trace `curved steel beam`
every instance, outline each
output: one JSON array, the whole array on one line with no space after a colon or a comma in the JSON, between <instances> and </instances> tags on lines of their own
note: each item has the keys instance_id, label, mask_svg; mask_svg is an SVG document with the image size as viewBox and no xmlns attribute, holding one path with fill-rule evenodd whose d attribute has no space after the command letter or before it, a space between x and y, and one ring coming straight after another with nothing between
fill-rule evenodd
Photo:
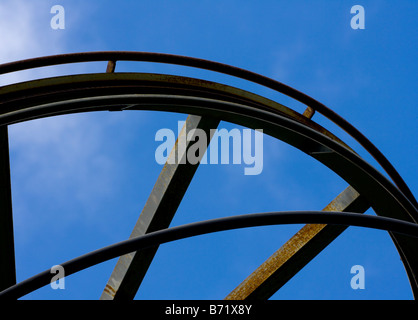
<instances>
[{"instance_id":1,"label":"curved steel beam","mask_svg":"<svg viewBox=\"0 0 418 320\"><path fill-rule=\"evenodd\" d=\"M37 94L39 87L35 81L25 83L27 93L36 86L35 94L25 95L23 99L16 93L10 100L2 99L1 110L6 113L0 114L0 121L4 124L19 120L67 113L106 110L121 110L125 108L140 110L156 110L213 116L254 129L262 128L265 133L282 140L306 153L321 162L339 175L358 191L365 196L378 215L392 217L411 222L418 222L418 211L405 195L380 173L352 151L342 144L313 128L282 114L271 108L259 106L250 101L246 104L225 101L225 92L214 91L205 98L200 97L201 92L192 93L194 86L190 92L187 84L183 85L185 91L179 91L178 86L171 86L167 81L153 94L131 93L137 92L141 85L133 86L133 82L114 81L118 78L106 79L107 74L97 75L83 75L83 81L77 81L79 76L60 77L57 85L50 88L46 86L45 91ZM414 293L418 294L418 255L418 242L398 235L391 235L403 261ZM174 92L189 93L185 96L177 96ZM0 98L7 97L8 92L4 97L0 91ZM167 91L171 94L160 94Z\"/></svg>"},{"instance_id":2,"label":"curved steel beam","mask_svg":"<svg viewBox=\"0 0 418 320\"><path fill-rule=\"evenodd\" d=\"M406 196L417 209L418 203L413 194L401 176L389 161L372 142L367 139L360 131L338 114L313 98L287 85L272 79L250 71L225 64L217 62L189 57L169 54L144 52L116 51L103 51L100 52L75 53L41 57L13 62L0 65L0 74L3 74L28 69L62 64L73 63L99 61L110 61L115 62L119 60L130 61L141 61L172 64L198 68L218 72L236 77L253 82L277 91L290 97L302 103L320 113L339 126L351 136L372 155L398 187Z\"/></svg>"},{"instance_id":3,"label":"curved steel beam","mask_svg":"<svg viewBox=\"0 0 418 320\"><path fill-rule=\"evenodd\" d=\"M78 112L105 110L119 110L127 108L138 110L156 110L215 116L228 121L256 129L267 127L265 132L298 148L325 164L339 174L358 190L365 189L358 186L359 177L347 177L342 167L336 170L336 166L331 160L325 161L331 156L336 156L342 152L346 154L345 158L351 161L350 157L361 166L367 164L333 136L330 140L330 134L326 135L313 126L291 117L266 105L260 108L261 100L256 104L250 99L238 101L226 96L224 92L211 88L214 92L206 92L206 98L201 98L202 92L196 92L196 86L189 85L186 80L181 89L176 85L162 79L160 86L154 87L154 94L132 93L133 92L150 92L149 83L143 83L134 79L125 82L124 74L99 74L51 78L43 87L39 85L39 80L22 84L26 89L10 92L9 88L0 88L0 124L6 124L40 117ZM418 221L417 209L405 197L400 195L400 191L385 180L386 188L398 195L394 198L400 199L413 221ZM368 165L365 171L375 170L374 175L378 174L376 170ZM50 82L57 82L56 86L49 87ZM236 95L243 95L241 91L237 89ZM166 91L170 94L161 94ZM383 176L379 174L381 181ZM178 95L180 93L189 95Z\"/></svg>"},{"instance_id":4,"label":"curved steel beam","mask_svg":"<svg viewBox=\"0 0 418 320\"><path fill-rule=\"evenodd\" d=\"M161 80L159 86L155 86L154 94L137 93L142 84L144 92L149 92L149 87L134 80L123 81L124 73L119 76L107 74L92 75L68 76L28 82L17 85L0 88L1 109L0 124L6 124L51 115L103 110L121 110L125 108L141 110L156 110L215 116L228 121L256 129L263 128L265 133L282 140L298 148L321 162L338 174L357 190L366 197L379 216L392 216L399 219L412 222L418 221L418 211L411 201L397 188L375 169L342 144L303 122L279 111L261 100L246 98L238 88L236 94L215 87L205 91L201 84L190 84L185 81L180 87L168 81ZM414 293L418 293L418 280L416 276L418 272L417 241L398 236L391 235L405 265ZM48 81L56 83L51 87ZM202 89L204 94L202 99Z\"/></svg>"},{"instance_id":5,"label":"curved steel beam","mask_svg":"<svg viewBox=\"0 0 418 320\"><path fill-rule=\"evenodd\" d=\"M107 95L111 93L115 95L126 94L172 94L215 99L248 105L261 109L266 110L286 116L326 135L353 151L348 145L323 127L282 104L241 89L209 81L185 77L160 74L138 73L128 73L106 74L92 74L49 78L0 87L0 125L14 123L51 115L51 113L38 115L36 110L39 105L49 100L48 95L59 93L64 101L69 98L85 97L97 95L97 91L106 89ZM110 100L105 110L119 111L133 107L129 105L113 105ZM90 111L84 108L81 112ZM92 81L96 82L96 85L92 85ZM68 114L68 109L63 111ZM96 111L101 110L96 107Z\"/></svg>"},{"instance_id":6,"label":"curved steel beam","mask_svg":"<svg viewBox=\"0 0 418 320\"><path fill-rule=\"evenodd\" d=\"M343 212L305 211L296 211L294 212L276 212L248 214L197 222L152 232L141 236L116 243L94 251L60 264L64 269L67 276L106 261L131 252L165 243L200 235L217 232L252 227L288 224L331 224L362 227L384 230L405 235L403 236L418 238L418 224L407 222L391 218ZM34 276L0 292L0 299L17 299L51 282L51 270L46 270Z\"/></svg>"}]
</instances>

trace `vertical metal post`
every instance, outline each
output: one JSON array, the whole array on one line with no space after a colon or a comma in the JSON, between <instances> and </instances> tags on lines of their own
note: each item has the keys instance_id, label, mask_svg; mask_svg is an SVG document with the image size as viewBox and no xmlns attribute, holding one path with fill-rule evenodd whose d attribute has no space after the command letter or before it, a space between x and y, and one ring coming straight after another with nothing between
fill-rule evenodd
<instances>
[{"instance_id":1,"label":"vertical metal post","mask_svg":"<svg viewBox=\"0 0 418 320\"><path fill-rule=\"evenodd\" d=\"M14 245L13 219L12 210L11 190L10 169L9 149L8 132L8 126L0 126L0 291L16 284L15 258Z\"/></svg>"},{"instance_id":2,"label":"vertical metal post","mask_svg":"<svg viewBox=\"0 0 418 320\"><path fill-rule=\"evenodd\" d=\"M317 255L347 228L347 226L319 224L308 224L301 229L238 286L224 299L229 300L242 300L246 299L259 300L268 299ZM363 197L356 192L350 185L338 196L323 209L323 211L354 212L363 213L370 207Z\"/></svg>"}]
</instances>

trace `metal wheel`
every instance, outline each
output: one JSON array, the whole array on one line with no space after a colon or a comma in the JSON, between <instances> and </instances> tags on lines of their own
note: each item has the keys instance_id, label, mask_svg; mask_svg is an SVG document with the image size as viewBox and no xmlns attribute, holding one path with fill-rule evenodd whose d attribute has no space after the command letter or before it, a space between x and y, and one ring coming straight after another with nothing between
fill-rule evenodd
<instances>
[{"instance_id":1,"label":"metal wheel","mask_svg":"<svg viewBox=\"0 0 418 320\"><path fill-rule=\"evenodd\" d=\"M101 299L133 299L158 249L159 244L205 233L261 225L292 223L308 223L300 231L225 298L230 300L253 299L268 299L351 224L388 231L405 267L414 295L418 294L418 240L417 236L418 204L412 193L396 170L377 148L351 124L320 102L284 84L249 71L210 61L174 55L138 52L91 52L43 57L0 65L0 74L53 65L81 62L108 61L106 73L73 75L41 79L0 87L0 145L2 149L0 162L1 206L1 275L0 297L16 299L48 283L51 275L46 271L16 285L11 194L7 126L14 123L51 116L93 111L152 110L189 114L183 134L199 128L209 134L223 120L254 129L262 129L264 133L297 148L326 166L346 181L350 185L320 212L264 213L222 219L173 228L169 226L199 164L177 161L166 163L141 214L129 240L88 254L65 263L66 275L76 272L98 263L121 256L102 294ZM306 111L301 114L275 101L228 85L181 76L139 73L115 73L116 62L121 60L166 63L205 69L233 76L262 85L286 95L306 105ZM311 119L316 112L322 114L352 136L381 166L392 181L368 163L335 135ZM378 216L360 215L371 207ZM188 142L186 150L193 144Z\"/></svg>"}]
</instances>

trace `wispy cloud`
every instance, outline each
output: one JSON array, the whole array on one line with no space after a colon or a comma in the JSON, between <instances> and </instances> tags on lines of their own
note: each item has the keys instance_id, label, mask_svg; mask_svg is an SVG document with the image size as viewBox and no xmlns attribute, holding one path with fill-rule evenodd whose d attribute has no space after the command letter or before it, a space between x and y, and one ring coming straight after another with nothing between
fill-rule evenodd
<instances>
[{"instance_id":1,"label":"wispy cloud","mask_svg":"<svg viewBox=\"0 0 418 320\"><path fill-rule=\"evenodd\" d=\"M43 51L43 44L45 44L45 39L39 36L36 36L36 31L38 28L38 21L33 14L35 11L36 6L34 2L24 1L11 1L5 0L0 3L0 23L1 39L0 60L2 63L25 58Z\"/></svg>"},{"instance_id":2,"label":"wispy cloud","mask_svg":"<svg viewBox=\"0 0 418 320\"><path fill-rule=\"evenodd\" d=\"M19 235L30 237L30 231L38 232L37 228L53 218L58 212L47 212L47 205L66 210L73 204L85 209L76 211L71 215L60 218L60 223L69 223L81 217L88 218L90 213L98 209L95 203L108 197L112 190L112 184L117 174L115 160L106 145L115 122L108 117L88 115L70 115L30 121L9 126L13 203L16 229ZM44 2L1 0L0 5L0 64L35 57L62 53L66 51L72 37L63 37L59 31L53 31L49 24L51 18L49 2ZM58 67L36 69L4 75L0 75L0 86L34 79L78 72L90 72L95 66L77 64ZM45 205L42 216L33 212Z\"/></svg>"},{"instance_id":3,"label":"wispy cloud","mask_svg":"<svg viewBox=\"0 0 418 320\"><path fill-rule=\"evenodd\" d=\"M106 129L109 125L87 115L72 115L36 120L9 126L11 160L12 188L17 227L24 227L26 230L32 226L36 230L38 224L44 224L56 215L61 214L59 221L61 228L75 220L91 219L93 214L98 212L101 202L112 194L112 188L115 184L116 170L115 160L109 152L106 143ZM35 212L42 211L42 217Z\"/></svg>"}]
</instances>

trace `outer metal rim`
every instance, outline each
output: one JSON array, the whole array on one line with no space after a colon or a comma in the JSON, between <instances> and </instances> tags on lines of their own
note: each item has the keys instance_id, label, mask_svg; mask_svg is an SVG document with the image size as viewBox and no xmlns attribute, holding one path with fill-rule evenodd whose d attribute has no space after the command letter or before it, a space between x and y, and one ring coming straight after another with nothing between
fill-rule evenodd
<instances>
[{"instance_id":1,"label":"outer metal rim","mask_svg":"<svg viewBox=\"0 0 418 320\"><path fill-rule=\"evenodd\" d=\"M251 227L287 224L315 223L334 224L371 228L401 233L409 237L418 238L418 225L394 219L382 217L343 212L331 212L300 211L296 212L277 212L250 214L210 220L193 223L152 232L139 237L126 240L94 251L60 264L65 270L65 277L119 256L142 249L178 240L200 235L229 230ZM17 299L48 284L51 278L50 270L46 270L1 292L0 298L9 299Z\"/></svg>"},{"instance_id":2,"label":"outer metal rim","mask_svg":"<svg viewBox=\"0 0 418 320\"><path fill-rule=\"evenodd\" d=\"M339 115L318 101L307 95L297 90L282 83L250 71L217 62L189 57L162 53L119 51L103 51L101 52L92 52L65 54L35 58L8 63L0 65L0 74L3 74L27 69L62 64L82 62L101 61L111 61L114 63L119 60L132 61L142 61L173 64L209 70L226 74L253 82L267 87L282 93L307 105L325 116L343 129L361 144L376 160L388 174L399 188L409 199L418 208L418 203L414 196L405 182L393 166L379 150L357 129Z\"/></svg>"},{"instance_id":3,"label":"outer metal rim","mask_svg":"<svg viewBox=\"0 0 418 320\"><path fill-rule=\"evenodd\" d=\"M71 96L78 96L78 99L63 100L62 92L66 92L69 88L64 87L42 97L42 102L48 102L34 108L35 103L26 95L24 101L19 101L16 111L21 112L18 116L24 119L26 103L30 106L29 110L33 117L47 116L57 112L61 114L91 110L104 110L109 108L109 100L112 105L120 105L134 109L160 110L213 116L255 129L262 128L265 133L282 140L298 148L324 164L343 178L359 192L365 196L378 215L391 217L416 223L418 214L416 209L403 194L382 175L354 153L337 142L305 125L273 112L236 103L206 98L157 94L151 95L132 94L124 95L105 95L112 93L107 86L103 87L103 83L99 83L96 89L97 97L91 96L90 90L87 94L84 90L77 91L77 84L74 75L68 83L71 87ZM418 259L415 254L418 249L417 239L406 238L400 235L391 235L394 242L402 258L413 288L417 288L415 274L418 264ZM95 82L91 81L90 86L95 88ZM119 84L118 93L123 91ZM11 113L3 115L6 119ZM88 97L82 98L82 92ZM84 88L84 82L79 85Z\"/></svg>"},{"instance_id":4,"label":"outer metal rim","mask_svg":"<svg viewBox=\"0 0 418 320\"><path fill-rule=\"evenodd\" d=\"M283 106L235 88L231 91L225 90L226 86L217 87L202 83L191 83L184 77L177 77L181 83L160 79L152 94L136 93L141 88L148 92L150 88L134 77L127 80L126 74L104 74L71 76L46 79L0 88L0 126L36 118L68 113L107 110L155 110L212 116L251 128L262 128L265 133L289 143L321 162L335 172L366 197L377 214L382 217L390 217L416 224L418 220L418 211L415 199L391 165L365 137L343 119L315 100L285 85L248 71L204 60L170 55L158 54L115 52L99 53L65 55L33 59L4 65L0 65L0 74L20 70L25 68L66 63L88 61L128 59L179 64L203 68L236 76L261 84L279 91L307 104L327 116L356 138L378 161L398 185L399 189L334 136L291 112ZM418 293L418 256L418 243L417 239L389 232L400 254L409 277L414 294ZM176 90L183 94L175 94Z\"/></svg>"}]
</instances>

